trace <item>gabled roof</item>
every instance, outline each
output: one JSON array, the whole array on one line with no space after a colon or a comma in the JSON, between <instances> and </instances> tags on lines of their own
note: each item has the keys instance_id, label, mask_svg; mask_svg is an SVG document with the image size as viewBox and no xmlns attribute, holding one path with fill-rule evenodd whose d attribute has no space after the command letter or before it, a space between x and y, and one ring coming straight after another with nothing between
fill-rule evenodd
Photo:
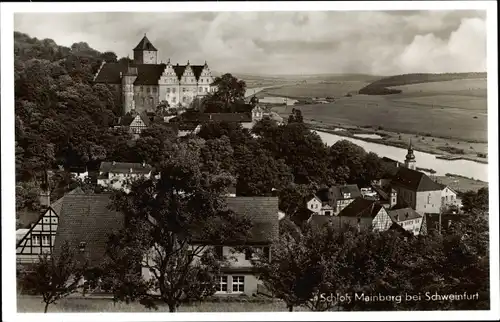
<instances>
[{"instance_id":1,"label":"gabled roof","mask_svg":"<svg viewBox=\"0 0 500 322\"><path fill-rule=\"evenodd\" d=\"M63 201L61 213L54 246L54 257L60 253L62 244L67 241L72 249L79 249L80 243L85 242L85 250L84 254L89 260L91 265L99 265L105 255L108 238L109 234L118 230L124 227L124 218L123 214L107 209L110 202L110 194L76 194L66 196Z\"/></svg>"},{"instance_id":2,"label":"gabled roof","mask_svg":"<svg viewBox=\"0 0 500 322\"><path fill-rule=\"evenodd\" d=\"M59 199L50 205L50 206L55 212L58 216L60 215L61 211L62 204L65 197L69 195L80 194L84 194L84 191L79 187L77 187L69 192Z\"/></svg>"},{"instance_id":3,"label":"gabled roof","mask_svg":"<svg viewBox=\"0 0 500 322\"><path fill-rule=\"evenodd\" d=\"M324 203L334 203L339 200L344 200L344 193L350 194L350 197L347 199L355 199L353 198L361 197L361 193L357 185L337 185L339 186L334 186L327 188L320 189L315 195Z\"/></svg>"},{"instance_id":4,"label":"gabled roof","mask_svg":"<svg viewBox=\"0 0 500 322\"><path fill-rule=\"evenodd\" d=\"M251 219L253 224L250 232L250 236L246 243L253 244L265 244L270 243L278 237L279 229L279 220L278 197L226 197L227 208L231 210L237 215L244 215ZM226 241L225 244L229 245L238 243L238 241ZM204 241L195 239L194 243L204 243Z\"/></svg>"},{"instance_id":5,"label":"gabled roof","mask_svg":"<svg viewBox=\"0 0 500 322\"><path fill-rule=\"evenodd\" d=\"M133 85L157 85L159 80L167 65L165 64L131 64L127 65L122 63L105 63L101 68L93 82L99 83L116 84L121 84L121 77L120 73L125 74L129 67L138 71ZM172 66L179 80L180 80L186 68L186 65L178 65L172 65ZM190 65L193 71L195 78L198 80L205 66L201 65Z\"/></svg>"},{"instance_id":6,"label":"gabled roof","mask_svg":"<svg viewBox=\"0 0 500 322\"><path fill-rule=\"evenodd\" d=\"M136 51L143 51L141 50L148 51L157 51L157 50L145 35L144 36L139 43L133 50Z\"/></svg>"},{"instance_id":7,"label":"gabled roof","mask_svg":"<svg viewBox=\"0 0 500 322\"><path fill-rule=\"evenodd\" d=\"M132 173L141 173L146 174L152 171L153 169L151 165L138 163L116 162L102 162L100 166L100 172L107 173L130 173L130 169L132 169Z\"/></svg>"},{"instance_id":8,"label":"gabled roof","mask_svg":"<svg viewBox=\"0 0 500 322\"><path fill-rule=\"evenodd\" d=\"M434 191L443 190L444 186L434 181L428 177L425 173L407 168L403 167L400 167L397 172L392 182L399 185L403 186L413 191L421 192L426 191Z\"/></svg>"},{"instance_id":9,"label":"gabled roof","mask_svg":"<svg viewBox=\"0 0 500 322\"><path fill-rule=\"evenodd\" d=\"M361 197L358 197L354 200L337 215L340 217L374 218L378 213L382 207L377 201L373 200L369 200Z\"/></svg>"},{"instance_id":10,"label":"gabled roof","mask_svg":"<svg viewBox=\"0 0 500 322\"><path fill-rule=\"evenodd\" d=\"M420 218L423 216L410 207L405 207L407 208L396 209L390 210L387 212L389 216L393 222L398 222L415 219Z\"/></svg>"},{"instance_id":11,"label":"gabled roof","mask_svg":"<svg viewBox=\"0 0 500 322\"><path fill-rule=\"evenodd\" d=\"M246 215L252 220L253 224L251 231L251 235L250 242L257 243L265 243L270 242L277 238L279 232L278 197L230 197L226 199L228 208L235 212L237 214Z\"/></svg>"}]
</instances>

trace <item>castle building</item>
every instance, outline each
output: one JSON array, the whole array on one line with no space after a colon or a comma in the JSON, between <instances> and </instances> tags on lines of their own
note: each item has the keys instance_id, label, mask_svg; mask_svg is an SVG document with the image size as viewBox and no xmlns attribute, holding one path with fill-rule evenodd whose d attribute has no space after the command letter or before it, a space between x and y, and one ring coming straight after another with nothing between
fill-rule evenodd
<instances>
[{"instance_id":1,"label":"castle building","mask_svg":"<svg viewBox=\"0 0 500 322\"><path fill-rule=\"evenodd\" d=\"M416 166L416 159L413 150L412 144L410 139L409 147L408 148L408 152L406 156L404 164L405 164L405 167L410 169L415 170Z\"/></svg>"},{"instance_id":2,"label":"castle building","mask_svg":"<svg viewBox=\"0 0 500 322\"><path fill-rule=\"evenodd\" d=\"M124 115L134 110L138 113L145 112L153 112L162 101L166 101L171 107L189 107L195 98L200 98L216 90L212 85L214 79L206 61L203 65L193 65L188 61L186 65L172 64L168 58L167 63L158 63L158 51L145 35L133 51L133 63L102 63L94 78L94 83L109 84L123 107L122 111Z\"/></svg>"}]
</instances>

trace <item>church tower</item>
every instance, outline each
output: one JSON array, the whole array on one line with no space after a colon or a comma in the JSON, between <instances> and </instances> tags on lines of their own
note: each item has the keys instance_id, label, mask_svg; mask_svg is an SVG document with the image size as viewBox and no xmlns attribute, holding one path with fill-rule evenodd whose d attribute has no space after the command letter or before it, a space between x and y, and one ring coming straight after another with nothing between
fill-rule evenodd
<instances>
[{"instance_id":1,"label":"church tower","mask_svg":"<svg viewBox=\"0 0 500 322\"><path fill-rule=\"evenodd\" d=\"M137 46L133 49L134 55L134 64L157 64L157 55L158 51L149 40L145 33L144 36Z\"/></svg>"},{"instance_id":2,"label":"church tower","mask_svg":"<svg viewBox=\"0 0 500 322\"><path fill-rule=\"evenodd\" d=\"M411 169L415 170L416 166L416 162L411 141L411 138L408 149L408 152L406 156L405 162L405 167Z\"/></svg>"}]
</instances>

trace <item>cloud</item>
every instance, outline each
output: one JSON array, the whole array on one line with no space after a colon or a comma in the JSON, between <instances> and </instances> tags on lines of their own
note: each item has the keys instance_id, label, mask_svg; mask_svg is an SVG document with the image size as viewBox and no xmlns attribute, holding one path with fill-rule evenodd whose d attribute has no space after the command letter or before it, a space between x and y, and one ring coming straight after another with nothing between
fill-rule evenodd
<instances>
[{"instance_id":1,"label":"cloud","mask_svg":"<svg viewBox=\"0 0 500 322\"><path fill-rule=\"evenodd\" d=\"M15 14L15 30L40 38L50 38L63 45L69 46L75 42L85 41L92 47L101 51L113 50L119 56L132 55L132 50L145 32L158 50L161 60L201 63L207 60L212 69L223 72L272 74L325 73L360 73L384 75L417 72L443 72L486 71L486 38L485 11L353 11L349 12L321 11L306 12L266 12L122 13Z\"/></svg>"}]
</instances>

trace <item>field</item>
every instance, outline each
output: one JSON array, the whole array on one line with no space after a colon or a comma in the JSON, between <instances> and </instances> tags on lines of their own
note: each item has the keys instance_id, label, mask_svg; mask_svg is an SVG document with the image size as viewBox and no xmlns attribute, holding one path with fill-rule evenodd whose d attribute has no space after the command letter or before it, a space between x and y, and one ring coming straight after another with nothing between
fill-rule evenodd
<instances>
[{"instance_id":1,"label":"field","mask_svg":"<svg viewBox=\"0 0 500 322\"><path fill-rule=\"evenodd\" d=\"M293 84L275 88L267 89L259 93L258 97L273 96L279 96L298 99L303 98L313 98L338 97L346 95L348 93L354 93L367 84L367 82L357 81L325 81L325 82Z\"/></svg>"},{"instance_id":2,"label":"field","mask_svg":"<svg viewBox=\"0 0 500 322\"><path fill-rule=\"evenodd\" d=\"M158 311L145 309L142 305L135 303L128 304L122 303L118 303L114 304L110 299L82 298L67 298L58 302L58 304L53 306L49 306L49 312L62 312L66 313L85 312L89 313L92 312L168 312L168 307L164 306L159 307ZM180 307L179 312L287 312L285 304L281 302L258 303L252 302L204 302L196 304L188 305ZM17 309L19 313L39 313L43 312L44 306L39 297L27 296L18 296ZM297 311L305 310L307 309L298 307Z\"/></svg>"},{"instance_id":3,"label":"field","mask_svg":"<svg viewBox=\"0 0 500 322\"><path fill-rule=\"evenodd\" d=\"M459 192L465 192L471 190L477 192L479 189L488 187L488 183L486 182L459 177L451 176L438 176L437 179L439 183L444 184L455 190Z\"/></svg>"},{"instance_id":4,"label":"field","mask_svg":"<svg viewBox=\"0 0 500 322\"><path fill-rule=\"evenodd\" d=\"M386 130L396 132L419 134L448 139L455 139L459 142L465 141L487 143L487 135L486 79L467 79L459 80L410 85L395 87L403 90L402 94L384 95L354 95L350 97L341 97L333 103L297 106L301 109L305 119L322 123L326 125L341 124L355 126L370 126L374 128L381 127ZM344 82L339 84L303 84L263 90L262 95L271 94L292 97L311 97L344 94L350 90L362 86L362 82ZM276 111L285 117L291 112L291 108L277 107Z\"/></svg>"}]
</instances>

